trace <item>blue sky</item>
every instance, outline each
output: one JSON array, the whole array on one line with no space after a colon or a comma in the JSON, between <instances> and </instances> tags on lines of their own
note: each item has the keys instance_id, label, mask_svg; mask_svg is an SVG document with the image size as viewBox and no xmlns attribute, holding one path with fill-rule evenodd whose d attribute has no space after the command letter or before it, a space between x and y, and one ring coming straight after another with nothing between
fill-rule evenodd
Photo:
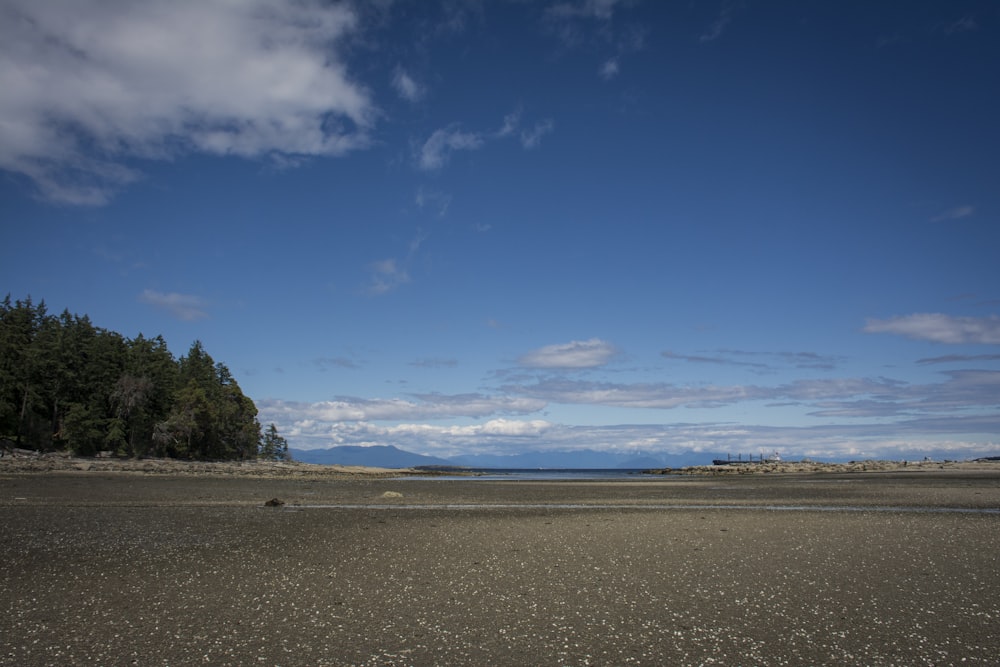
<instances>
[{"instance_id":1,"label":"blue sky","mask_svg":"<svg viewBox=\"0 0 1000 667\"><path fill-rule=\"evenodd\" d=\"M178 356L197 339L232 371L266 423L275 422L294 448L383 443L430 455L584 449L646 453L771 451L821 458L906 457L931 452L956 458L1000 452L1000 10L996 2L654 2L650 0L373 2L157 2L0 0L0 291L90 316L97 325L131 336L162 334Z\"/></svg>"}]
</instances>

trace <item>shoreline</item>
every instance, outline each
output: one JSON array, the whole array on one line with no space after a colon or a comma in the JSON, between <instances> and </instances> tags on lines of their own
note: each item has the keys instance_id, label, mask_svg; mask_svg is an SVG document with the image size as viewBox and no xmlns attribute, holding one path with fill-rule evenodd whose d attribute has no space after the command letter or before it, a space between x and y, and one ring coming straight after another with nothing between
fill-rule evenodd
<instances>
[{"instance_id":1,"label":"shoreline","mask_svg":"<svg viewBox=\"0 0 1000 667\"><path fill-rule=\"evenodd\" d=\"M75 457L62 453L41 453L25 450L16 450L0 458L0 474L79 473L93 472L156 475L213 476L316 479L333 478L371 478L461 476L467 474L472 478L477 473L464 473L460 470L419 468L387 468L330 464L315 464L292 461L196 461L162 458ZM827 474L948 471L965 472L1000 472L1000 460L977 459L969 461L908 461L870 460L835 463L807 461L736 463L725 465L701 465L676 468L667 467L646 470L643 474L652 477L667 475L719 476L744 475Z\"/></svg>"},{"instance_id":2,"label":"shoreline","mask_svg":"<svg viewBox=\"0 0 1000 667\"><path fill-rule=\"evenodd\" d=\"M0 474L99 473L110 473L223 477L294 478L307 479L340 478L378 478L408 476L434 476L442 473L411 468L381 468L375 467L313 464L291 461L266 461L258 460L236 461L197 461L163 458L149 458L133 459L110 457L78 457L55 453L40 454L19 449L15 454L8 454L0 458Z\"/></svg>"},{"instance_id":3,"label":"shoreline","mask_svg":"<svg viewBox=\"0 0 1000 667\"><path fill-rule=\"evenodd\" d=\"M838 474L849 473L910 472L947 471L972 472L1000 472L1000 460L988 460L979 459L968 461L939 461L933 460L911 461L873 460L853 461L845 463L831 463L808 461L733 463L726 465L707 465L651 470L650 474L706 475L713 476L722 475L828 473Z\"/></svg>"}]
</instances>

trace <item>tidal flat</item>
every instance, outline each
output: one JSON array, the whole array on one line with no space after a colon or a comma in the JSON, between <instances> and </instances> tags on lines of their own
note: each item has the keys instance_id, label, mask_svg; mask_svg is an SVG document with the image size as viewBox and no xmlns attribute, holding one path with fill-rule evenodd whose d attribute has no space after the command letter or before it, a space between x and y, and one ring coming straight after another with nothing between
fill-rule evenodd
<instances>
[{"instance_id":1,"label":"tidal flat","mask_svg":"<svg viewBox=\"0 0 1000 667\"><path fill-rule=\"evenodd\" d=\"M1000 470L650 478L619 481L499 481L372 477L307 479L85 472L5 474L0 484L0 665L804 665L1000 665Z\"/></svg>"}]
</instances>

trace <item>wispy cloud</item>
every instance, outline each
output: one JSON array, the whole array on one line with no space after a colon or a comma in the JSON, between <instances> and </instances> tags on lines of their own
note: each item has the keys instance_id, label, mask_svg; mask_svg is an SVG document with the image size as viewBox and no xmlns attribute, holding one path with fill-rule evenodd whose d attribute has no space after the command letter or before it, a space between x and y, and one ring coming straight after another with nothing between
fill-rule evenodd
<instances>
[{"instance_id":1,"label":"wispy cloud","mask_svg":"<svg viewBox=\"0 0 1000 667\"><path fill-rule=\"evenodd\" d=\"M920 313L910 315L894 317L887 319L869 319L863 330L867 333L887 333L905 336L912 339L924 340L948 344L1000 344L1000 317L994 316L980 318L974 317L956 317L938 313Z\"/></svg>"},{"instance_id":2,"label":"wispy cloud","mask_svg":"<svg viewBox=\"0 0 1000 667\"><path fill-rule=\"evenodd\" d=\"M1000 361L1000 354L963 355L954 354L952 355L946 355L935 357L919 359L916 363L924 365L930 364L949 363L962 363L988 361Z\"/></svg>"},{"instance_id":3,"label":"wispy cloud","mask_svg":"<svg viewBox=\"0 0 1000 667\"><path fill-rule=\"evenodd\" d=\"M458 366L458 362L456 359L446 358L427 358L414 361L409 364L414 367L434 369L437 368L453 368Z\"/></svg>"},{"instance_id":4,"label":"wispy cloud","mask_svg":"<svg viewBox=\"0 0 1000 667\"><path fill-rule=\"evenodd\" d=\"M547 15L552 18L559 19L594 19L604 21L610 20L613 16L616 5L621 4L622 0L580 0L576 2L558 2L547 9Z\"/></svg>"},{"instance_id":5,"label":"wispy cloud","mask_svg":"<svg viewBox=\"0 0 1000 667\"><path fill-rule=\"evenodd\" d=\"M606 81L615 78L619 73L620 68L619 64L619 60L616 56L605 61L600 67L598 71L600 77Z\"/></svg>"},{"instance_id":6,"label":"wispy cloud","mask_svg":"<svg viewBox=\"0 0 1000 667\"><path fill-rule=\"evenodd\" d=\"M0 168L29 177L42 198L67 205L101 205L140 174L126 162L129 158L162 159L186 151L253 158L261 156L336 156L365 146L377 112L366 89L354 82L332 48L356 28L357 19L349 5L311 0L276 4L262 0L240 2L136 3L125 11L115 2L40 3L29 0L9 0L0 6Z\"/></svg>"},{"instance_id":7,"label":"wispy cloud","mask_svg":"<svg viewBox=\"0 0 1000 667\"><path fill-rule=\"evenodd\" d=\"M1000 371L953 371L942 374L948 379L943 382L914 385L885 378L841 378L801 380L773 386L759 385L678 385L667 383L618 383L573 379L562 377L541 378L529 384L508 384L502 388L506 394L533 398L547 403L647 409L717 408L750 402L793 402L822 409L866 407L865 416L873 416L872 406L884 406L879 416L893 416L901 413L914 414L946 413L973 408L994 409L1000 399Z\"/></svg>"},{"instance_id":8,"label":"wispy cloud","mask_svg":"<svg viewBox=\"0 0 1000 667\"><path fill-rule=\"evenodd\" d=\"M393 72L392 84L394 89L400 97L410 102L417 102L424 98L426 90L418 83L404 70L400 66Z\"/></svg>"},{"instance_id":9,"label":"wispy cloud","mask_svg":"<svg viewBox=\"0 0 1000 667\"><path fill-rule=\"evenodd\" d=\"M975 213L974 207L970 205L961 205L945 211L929 219L932 222L941 222L951 220L955 220L971 216Z\"/></svg>"},{"instance_id":10,"label":"wispy cloud","mask_svg":"<svg viewBox=\"0 0 1000 667\"><path fill-rule=\"evenodd\" d=\"M779 352L776 356L790 363L797 368L810 369L829 370L835 368L841 360L839 357L811 352Z\"/></svg>"},{"instance_id":11,"label":"wispy cloud","mask_svg":"<svg viewBox=\"0 0 1000 667\"><path fill-rule=\"evenodd\" d=\"M392 291L410 282L411 278L409 271L409 267L418 253L427 236L422 230L418 229L415 235L408 244L407 251L402 259L390 258L383 259L372 262L368 267L371 274L371 278L366 290L369 295L378 296Z\"/></svg>"},{"instance_id":12,"label":"wispy cloud","mask_svg":"<svg viewBox=\"0 0 1000 667\"><path fill-rule=\"evenodd\" d=\"M118 250L102 243L93 248L93 253L98 257L105 261L118 266L122 275L126 275L133 271L150 268L147 262L134 256L131 251L123 250Z\"/></svg>"},{"instance_id":13,"label":"wispy cloud","mask_svg":"<svg viewBox=\"0 0 1000 667\"><path fill-rule=\"evenodd\" d=\"M733 16L733 9L730 5L726 4L721 9L717 17L712 23L706 31L699 36L699 41L703 43L714 41L721 37L727 27L731 23Z\"/></svg>"},{"instance_id":14,"label":"wispy cloud","mask_svg":"<svg viewBox=\"0 0 1000 667\"><path fill-rule=\"evenodd\" d=\"M429 209L433 211L440 217L444 217L447 213L452 201L452 195L439 191L427 190L423 187L419 187L417 191L414 201L418 208L423 209Z\"/></svg>"},{"instance_id":15,"label":"wispy cloud","mask_svg":"<svg viewBox=\"0 0 1000 667\"><path fill-rule=\"evenodd\" d=\"M372 262L369 267L372 274L371 281L367 289L368 293L374 295L382 295L410 282L411 279L407 269L399 265L398 261L394 257Z\"/></svg>"},{"instance_id":16,"label":"wispy cloud","mask_svg":"<svg viewBox=\"0 0 1000 667\"><path fill-rule=\"evenodd\" d=\"M345 357L322 357L314 360L314 363L320 371L325 372L332 368L339 369L357 369L361 366L355 361Z\"/></svg>"},{"instance_id":17,"label":"wispy cloud","mask_svg":"<svg viewBox=\"0 0 1000 667\"><path fill-rule=\"evenodd\" d=\"M205 309L207 303L199 296L176 293L164 293L148 289L139 294L139 301L153 306L166 312L175 318L184 321L195 321L209 316Z\"/></svg>"},{"instance_id":18,"label":"wispy cloud","mask_svg":"<svg viewBox=\"0 0 1000 667\"><path fill-rule=\"evenodd\" d=\"M967 15L950 24L945 28L945 32L949 35L965 32L977 30L979 27L973 16Z\"/></svg>"},{"instance_id":19,"label":"wispy cloud","mask_svg":"<svg viewBox=\"0 0 1000 667\"><path fill-rule=\"evenodd\" d=\"M547 119L536 123L533 127L523 130L520 134L520 141L523 148L527 150L535 148L540 144L542 138L554 130L554 121Z\"/></svg>"},{"instance_id":20,"label":"wispy cloud","mask_svg":"<svg viewBox=\"0 0 1000 667\"><path fill-rule=\"evenodd\" d=\"M438 34L457 34L465 31L469 24L483 23L485 16L485 6L481 0L459 0L441 3L442 16L440 21L432 28L432 32ZM396 0L389 0L384 4L391 5Z\"/></svg>"},{"instance_id":21,"label":"wispy cloud","mask_svg":"<svg viewBox=\"0 0 1000 667\"><path fill-rule=\"evenodd\" d=\"M518 359L518 364L524 367L546 369L579 369L594 368L606 365L620 354L616 347L609 342L596 338L584 341L572 341L568 343L551 345L529 352Z\"/></svg>"},{"instance_id":22,"label":"wispy cloud","mask_svg":"<svg viewBox=\"0 0 1000 667\"><path fill-rule=\"evenodd\" d=\"M527 128L521 125L523 110L519 108L504 116L501 127L493 132L469 132L461 130L457 124L434 131L429 138L416 148L416 164L422 171L435 171L444 167L448 162L452 154L458 151L472 151L481 149L489 142L512 137L516 137L526 151L535 148L540 144L543 137L553 131L555 126L554 121L550 119L544 119Z\"/></svg>"},{"instance_id":23,"label":"wispy cloud","mask_svg":"<svg viewBox=\"0 0 1000 667\"><path fill-rule=\"evenodd\" d=\"M464 132L454 125L446 128L436 130L420 147L417 160L419 168L425 171L432 171L440 169L447 163L452 153L456 151L469 151L476 150L482 147L485 141L481 134L472 132Z\"/></svg>"},{"instance_id":24,"label":"wispy cloud","mask_svg":"<svg viewBox=\"0 0 1000 667\"><path fill-rule=\"evenodd\" d=\"M688 355L667 351L660 353L664 358L695 363L713 364L746 367L762 371L770 371L782 367L791 367L803 369L828 370L835 368L839 360L837 357L810 352L761 352L725 349L711 355ZM765 362L746 361L732 357L747 357L769 359Z\"/></svg>"},{"instance_id":25,"label":"wispy cloud","mask_svg":"<svg viewBox=\"0 0 1000 667\"><path fill-rule=\"evenodd\" d=\"M971 412L987 409L995 410L1000 398L1000 372L981 370L959 370L942 373L947 379L943 382L912 385L901 383L888 387L873 396L857 395L834 401L818 400L813 403L819 410L809 414L822 417L876 417L883 418L904 415L915 417L926 417L942 415L965 416Z\"/></svg>"},{"instance_id":26,"label":"wispy cloud","mask_svg":"<svg viewBox=\"0 0 1000 667\"><path fill-rule=\"evenodd\" d=\"M640 51L645 47L647 32L646 28L633 26L619 32L614 38L616 46L616 53L602 62L598 69L598 76L606 82L616 78L620 74L625 58Z\"/></svg>"},{"instance_id":27,"label":"wispy cloud","mask_svg":"<svg viewBox=\"0 0 1000 667\"><path fill-rule=\"evenodd\" d=\"M499 138L510 137L517 137L524 149L529 150L535 148L540 144L542 137L554 130L555 125L553 119L546 119L537 122L531 127L522 127L521 122L524 109L518 108L505 116L501 128L497 131L495 136Z\"/></svg>"},{"instance_id":28,"label":"wispy cloud","mask_svg":"<svg viewBox=\"0 0 1000 667\"><path fill-rule=\"evenodd\" d=\"M597 69L598 77L607 82L618 76L621 70L623 57L644 49L648 28L639 24L617 19L619 8L627 8L636 4L628 0L583 0L578 2L559 2L549 7L545 12L546 24L558 37L564 48L574 49L581 47L594 48L604 51L611 45L613 54L604 57Z\"/></svg>"},{"instance_id":29,"label":"wispy cloud","mask_svg":"<svg viewBox=\"0 0 1000 667\"><path fill-rule=\"evenodd\" d=\"M523 111L520 107L504 116L503 123L500 129L497 133L497 136L502 137L512 136L517 130L520 124L521 116L523 115Z\"/></svg>"},{"instance_id":30,"label":"wispy cloud","mask_svg":"<svg viewBox=\"0 0 1000 667\"><path fill-rule=\"evenodd\" d=\"M765 369L769 368L768 364L755 362L738 361L727 357L719 356L689 355L678 354L670 351L665 351L660 354L665 358L673 360L678 360L695 363L702 363L723 365L742 366L761 369Z\"/></svg>"}]
</instances>

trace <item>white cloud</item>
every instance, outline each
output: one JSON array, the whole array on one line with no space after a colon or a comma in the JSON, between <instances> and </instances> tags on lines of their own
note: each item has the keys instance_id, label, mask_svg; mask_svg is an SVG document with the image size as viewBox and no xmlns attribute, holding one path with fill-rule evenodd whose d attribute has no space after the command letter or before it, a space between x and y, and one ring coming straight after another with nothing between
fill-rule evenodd
<instances>
[{"instance_id":1,"label":"white cloud","mask_svg":"<svg viewBox=\"0 0 1000 667\"><path fill-rule=\"evenodd\" d=\"M594 338L586 341L572 341L568 343L546 346L523 355L518 361L519 365L532 368L573 369L593 368L605 365L618 355L618 350L610 343L600 339Z\"/></svg>"},{"instance_id":2,"label":"white cloud","mask_svg":"<svg viewBox=\"0 0 1000 667\"><path fill-rule=\"evenodd\" d=\"M1000 344L1000 317L992 316L983 318L969 317L955 317L938 313L920 313L886 319L869 319L863 330L868 333L891 333L914 339L950 344Z\"/></svg>"},{"instance_id":3,"label":"white cloud","mask_svg":"<svg viewBox=\"0 0 1000 667\"><path fill-rule=\"evenodd\" d=\"M137 3L108 0L77 0L68 3L9 0L0 5L0 131L0 168L31 178L43 198L66 204L101 204L139 175L126 161L131 158L163 159L188 151L245 157L312 155L335 156L365 146L376 112L366 90L350 78L332 46L357 27L355 15L347 4L331 4L313 0L279 3L262 0L153 0Z\"/></svg>"},{"instance_id":4,"label":"white cloud","mask_svg":"<svg viewBox=\"0 0 1000 667\"><path fill-rule=\"evenodd\" d=\"M627 450L656 455L686 452L753 452L777 449L788 456L833 457L899 457L922 451L960 457L996 450L995 434L1000 431L1000 414L996 410L1000 388L1000 371L950 371L940 383L912 384L884 379L848 378L800 381L776 386L679 386L662 383L619 384L551 379L528 386L505 386L503 394L416 395L406 399L343 398L319 403L298 403L258 399L261 421L276 423L296 447L309 448L341 445L393 444L409 451L446 456L462 453L512 454L526 451L579 450ZM816 425L774 426L746 422L702 421L698 423L627 424L596 426L569 426L544 419L513 419L508 416L527 414L545 409L550 403L637 408L667 409L681 406L710 408L742 403L773 401L787 399L812 412L802 416L816 418ZM478 424L441 424L426 421L456 419L487 419Z\"/></svg>"},{"instance_id":5,"label":"white cloud","mask_svg":"<svg viewBox=\"0 0 1000 667\"><path fill-rule=\"evenodd\" d=\"M424 143L419 150L418 165L422 170L429 171L440 169L446 164L452 152L460 150L477 150L484 144L481 134L464 132L453 126L448 128L436 130Z\"/></svg>"},{"instance_id":6,"label":"white cloud","mask_svg":"<svg viewBox=\"0 0 1000 667\"><path fill-rule=\"evenodd\" d=\"M512 447L547 448L549 439L562 442L566 430L542 420L527 421L498 419L475 425L456 426L410 423L386 426L364 421L330 422L307 420L292 422L267 419L275 422L293 447L304 449L325 448L341 445L365 446L391 444L408 451L439 456L450 456L466 453L509 453Z\"/></svg>"},{"instance_id":7,"label":"white cloud","mask_svg":"<svg viewBox=\"0 0 1000 667\"><path fill-rule=\"evenodd\" d=\"M938 215L931 218L930 222L941 222L949 220L955 220L970 216L975 213L975 208L970 205L961 205L943 212Z\"/></svg>"},{"instance_id":8,"label":"white cloud","mask_svg":"<svg viewBox=\"0 0 1000 667\"><path fill-rule=\"evenodd\" d=\"M539 411L545 407L545 401L526 397L492 396L480 394L465 394L453 395L429 394L417 396L418 400L343 398L337 400L312 403L291 402L269 399L257 402L260 412L269 416L264 421L298 422L307 421L321 422L364 421L396 421L420 419L463 418L479 418L502 414L527 414Z\"/></svg>"},{"instance_id":9,"label":"white cloud","mask_svg":"<svg viewBox=\"0 0 1000 667\"><path fill-rule=\"evenodd\" d=\"M485 422L474 434L488 436L511 436L515 437L530 436L537 436L542 434L552 426L548 421L542 420L521 421L517 420L496 419Z\"/></svg>"},{"instance_id":10,"label":"white cloud","mask_svg":"<svg viewBox=\"0 0 1000 667\"><path fill-rule=\"evenodd\" d=\"M206 305L205 301L198 296L175 293L163 293L148 289L139 294L139 301L156 307L167 312L172 316L183 321L193 321L209 317L204 309Z\"/></svg>"},{"instance_id":11,"label":"white cloud","mask_svg":"<svg viewBox=\"0 0 1000 667\"><path fill-rule=\"evenodd\" d=\"M408 451L439 456L466 454L514 454L530 451L573 451L588 450L615 451L658 456L691 452L705 452L703 464L715 453L755 453L778 450L787 458L809 457L820 460L835 458L920 458L923 452L950 458L965 458L997 451L1000 442L980 439L981 434L996 434L1000 421L995 416L981 420L917 419L889 424L861 425L830 424L812 427L792 426L778 427L754 425L738 426L719 423L681 423L597 426L571 426L540 420L525 421L498 419L480 425L456 426L409 423L385 426L365 421L327 422L307 420L291 422L265 417L264 422L275 422L293 447L305 449L324 448L339 445L393 445ZM966 439L956 439L958 434L966 434Z\"/></svg>"},{"instance_id":12,"label":"white cloud","mask_svg":"<svg viewBox=\"0 0 1000 667\"><path fill-rule=\"evenodd\" d=\"M551 428L552 424L544 420L509 420L501 418L488 421L482 424L458 426L445 426L421 424L403 424L386 428L387 433L395 436L416 435L426 437L430 435L453 438L482 438L486 437L519 438L538 437Z\"/></svg>"},{"instance_id":13,"label":"white cloud","mask_svg":"<svg viewBox=\"0 0 1000 667\"><path fill-rule=\"evenodd\" d=\"M397 68L393 74L392 84L398 95L409 102L419 102L424 96L426 90L411 77L401 68Z\"/></svg>"}]
</instances>

